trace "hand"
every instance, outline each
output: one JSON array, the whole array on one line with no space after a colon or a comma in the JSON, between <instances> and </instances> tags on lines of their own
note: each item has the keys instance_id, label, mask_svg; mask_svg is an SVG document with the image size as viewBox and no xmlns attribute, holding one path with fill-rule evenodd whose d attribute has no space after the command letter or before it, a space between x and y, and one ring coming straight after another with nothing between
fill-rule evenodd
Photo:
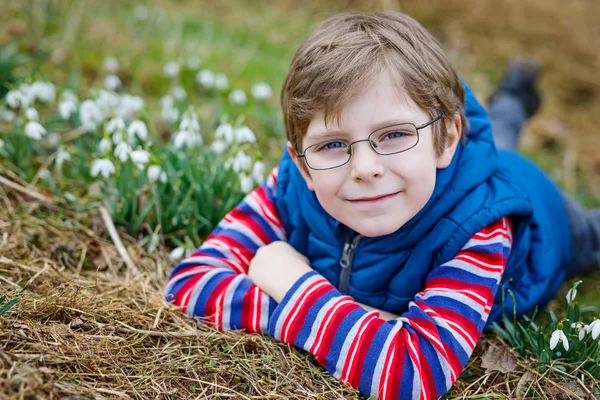
<instances>
[{"instance_id":1,"label":"hand","mask_svg":"<svg viewBox=\"0 0 600 400\"><path fill-rule=\"evenodd\" d=\"M297 280L308 272L312 271L307 258L298 252L286 242L281 241L277 241L259 248L250 263L248 274L249 279L257 286L279 303Z\"/></svg>"}]
</instances>

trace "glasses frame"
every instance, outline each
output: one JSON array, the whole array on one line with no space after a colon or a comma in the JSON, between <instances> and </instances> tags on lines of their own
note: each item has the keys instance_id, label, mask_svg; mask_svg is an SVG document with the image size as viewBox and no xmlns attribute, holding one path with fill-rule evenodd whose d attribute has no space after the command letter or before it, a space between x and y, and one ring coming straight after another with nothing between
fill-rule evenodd
<instances>
[{"instance_id":1,"label":"glasses frame","mask_svg":"<svg viewBox=\"0 0 600 400\"><path fill-rule=\"evenodd\" d=\"M345 162L337 166L325 168L313 168L309 163L306 157L306 152L313 147L318 146L331 141L331 140L322 141L318 143L306 147L302 153L295 150L296 157L305 159L306 165L313 170L328 170L340 167L346 165L351 160L352 154L352 146L357 143L362 142L369 142L371 148L379 155L385 156L397 154L407 151L413 148L418 144L420 139L419 130L423 129L443 118L441 114L433 119L419 126L417 126L413 123L408 122L389 125L378 129L370 133L367 138L348 143L348 149L347 153L349 156ZM394 126L398 126L401 125L411 125L416 129L417 135L417 140L415 144L406 149L392 153L388 153L382 154L377 151L377 144L371 140L372 135L378 132Z\"/></svg>"}]
</instances>

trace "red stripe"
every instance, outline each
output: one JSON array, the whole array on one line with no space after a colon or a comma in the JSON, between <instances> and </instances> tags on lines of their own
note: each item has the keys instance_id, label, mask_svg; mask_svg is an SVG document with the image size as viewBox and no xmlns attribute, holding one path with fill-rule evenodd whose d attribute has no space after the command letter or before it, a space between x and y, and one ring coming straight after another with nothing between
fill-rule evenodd
<instances>
[{"instance_id":1,"label":"red stripe","mask_svg":"<svg viewBox=\"0 0 600 400\"><path fill-rule=\"evenodd\" d=\"M355 387L359 386L362 375L362 370L364 365L364 361L368 352L373 339L375 335L381 326L387 322L379 318L376 316L367 318L362 325L367 325L362 337L358 343L359 335L355 337L354 342L350 348L352 352L357 345L359 348L354 358L352 365L349 365L350 361L350 357L347 358L342 375L348 376L348 383Z\"/></svg>"},{"instance_id":2,"label":"red stripe","mask_svg":"<svg viewBox=\"0 0 600 400\"><path fill-rule=\"evenodd\" d=\"M432 307L422 302L415 303L421 308L426 309L430 309L445 320L453 322L462 328L468 336L452 327L453 331L455 331L465 339L469 344L472 340L475 344L478 340L481 333L474 322L470 320L453 310L441 307Z\"/></svg>"},{"instance_id":3,"label":"red stripe","mask_svg":"<svg viewBox=\"0 0 600 400\"><path fill-rule=\"evenodd\" d=\"M354 311L362 307L355 303L346 303L339 307L329 323L326 327L323 323L328 320L325 318L319 322L320 324L317 334L317 338L322 337L318 352L315 352L316 346L316 341L311 350L311 353L315 355L322 366L326 365L326 359L340 324Z\"/></svg>"},{"instance_id":4,"label":"red stripe","mask_svg":"<svg viewBox=\"0 0 600 400\"><path fill-rule=\"evenodd\" d=\"M334 288L333 286L324 279L318 279L307 287L290 310L289 314L282 325L282 333L288 332L288 337L282 337L282 341L292 344L295 342L297 336L305 322L306 316L308 312L319 298ZM314 288L316 288L312 293L307 296L304 295L308 293ZM290 319L295 315L294 320Z\"/></svg>"},{"instance_id":5,"label":"red stripe","mask_svg":"<svg viewBox=\"0 0 600 400\"><path fill-rule=\"evenodd\" d=\"M221 280L215 287L213 291L211 292L205 305L205 310L204 314L206 323L211 325L217 327L221 321L217 321L216 317L218 306L217 302L219 299L220 295L224 293L231 282L237 275L230 275Z\"/></svg>"},{"instance_id":6,"label":"red stripe","mask_svg":"<svg viewBox=\"0 0 600 400\"><path fill-rule=\"evenodd\" d=\"M238 223L249 228L263 243L269 243L271 240L267 234L253 216L250 215L246 212L237 207L232 210L226 215L224 219L229 222ZM240 234L244 234L241 231Z\"/></svg>"},{"instance_id":7,"label":"red stripe","mask_svg":"<svg viewBox=\"0 0 600 400\"><path fill-rule=\"evenodd\" d=\"M381 388L383 388L383 383L387 380L388 385L386 389L387 394L386 399L399 399L400 387L405 366L407 349L406 340L408 333L405 329L401 329L397 333L390 347L390 351L386 358L386 363L391 363L391 367L389 373L382 376ZM391 350L395 348L394 359L391 359ZM411 387L409 386L406 390L411 390Z\"/></svg>"},{"instance_id":8,"label":"red stripe","mask_svg":"<svg viewBox=\"0 0 600 400\"><path fill-rule=\"evenodd\" d=\"M262 185L254 191L252 195L261 209L262 215L267 220L273 225L281 229L283 226L281 219L279 217L277 210L273 201L269 196L266 190Z\"/></svg>"},{"instance_id":9,"label":"red stripe","mask_svg":"<svg viewBox=\"0 0 600 400\"><path fill-rule=\"evenodd\" d=\"M173 304L182 307L182 311L185 313L186 312L188 303L191 296L187 298L189 299L183 304L182 302L186 292L189 290L193 290L199 280L202 279L205 274L201 274L199 275L193 276L187 279L187 280L179 289L174 295L174 299Z\"/></svg>"},{"instance_id":10,"label":"red stripe","mask_svg":"<svg viewBox=\"0 0 600 400\"><path fill-rule=\"evenodd\" d=\"M474 302L483 306L485 306L491 295L491 288L483 285L471 283L467 287L464 281L460 281L450 278L433 278L427 281L426 290L421 293L435 292L436 290L445 289L455 291L469 298ZM482 299L468 292L472 292L484 298ZM445 292L440 290L440 295L443 296Z\"/></svg>"}]
</instances>

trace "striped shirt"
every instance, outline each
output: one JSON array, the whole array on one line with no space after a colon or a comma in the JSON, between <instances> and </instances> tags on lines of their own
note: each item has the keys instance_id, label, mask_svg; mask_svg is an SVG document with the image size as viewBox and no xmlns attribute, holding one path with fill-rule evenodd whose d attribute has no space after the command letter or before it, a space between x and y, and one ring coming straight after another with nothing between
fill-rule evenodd
<instances>
[{"instance_id":1,"label":"striped shirt","mask_svg":"<svg viewBox=\"0 0 600 400\"><path fill-rule=\"evenodd\" d=\"M476 233L453 259L431 270L427 276L424 289L409 303L409 309L397 319L389 321L379 318L379 311L366 311L350 297L342 294L329 282L314 270L301 277L278 304L249 280L247 274L250 261L258 248L274 241L286 240L286 234L274 203L277 185L277 167L265 183L247 196L237 207L227 214L197 251L174 268L165 288L165 298L182 308L183 312L221 330L242 329L255 333L268 334L281 341L299 347L313 354L321 365L338 379L358 388L363 395L384 399L436 399L446 393L457 379L472 353L484 327L495 298L510 249L511 239L511 222L505 217Z\"/></svg>"}]
</instances>

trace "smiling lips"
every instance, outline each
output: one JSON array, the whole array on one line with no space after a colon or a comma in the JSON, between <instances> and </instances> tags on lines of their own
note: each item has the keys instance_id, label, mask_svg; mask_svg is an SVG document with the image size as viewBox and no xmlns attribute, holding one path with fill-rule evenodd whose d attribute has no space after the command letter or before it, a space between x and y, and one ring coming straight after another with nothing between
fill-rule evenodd
<instances>
[{"instance_id":1,"label":"smiling lips","mask_svg":"<svg viewBox=\"0 0 600 400\"><path fill-rule=\"evenodd\" d=\"M369 197L364 197L356 199L350 199L349 201L353 202L354 203L372 203L377 202L381 200L385 200L386 199L394 196L401 192L397 192L393 193L384 195Z\"/></svg>"}]
</instances>

